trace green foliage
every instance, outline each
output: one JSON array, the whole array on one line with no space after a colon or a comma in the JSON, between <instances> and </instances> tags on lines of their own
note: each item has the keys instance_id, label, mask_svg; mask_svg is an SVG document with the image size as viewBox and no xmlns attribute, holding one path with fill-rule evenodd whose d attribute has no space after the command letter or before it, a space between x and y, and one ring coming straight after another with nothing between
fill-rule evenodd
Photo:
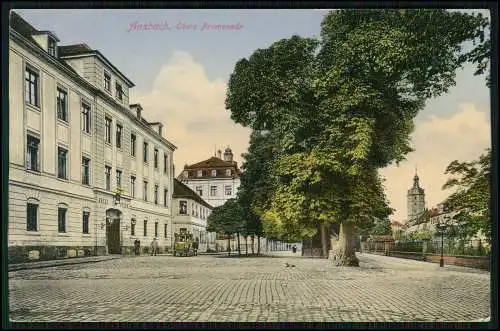
<instances>
[{"instance_id":1,"label":"green foliage","mask_svg":"<svg viewBox=\"0 0 500 331\"><path fill-rule=\"evenodd\" d=\"M371 227L370 234L377 235L392 235L392 231L391 224L390 220L388 218L380 220L376 220L374 225L372 229Z\"/></svg>"},{"instance_id":2,"label":"green foliage","mask_svg":"<svg viewBox=\"0 0 500 331\"><path fill-rule=\"evenodd\" d=\"M445 202L445 207L448 211L455 210L461 210L454 218L456 222L456 226L452 228L452 231L461 237L475 236L480 230L487 238L489 242L491 239L491 178L491 149L487 149L485 153L478 158L480 159L469 162L460 162L456 160L452 161L446 169L445 173L453 176L444 184L443 189L448 189L452 188L456 191L449 196Z\"/></svg>"},{"instance_id":3,"label":"green foliage","mask_svg":"<svg viewBox=\"0 0 500 331\"><path fill-rule=\"evenodd\" d=\"M413 119L424 106L426 99L444 94L454 84L456 70L468 61L478 63L483 69L489 56L488 41L484 39L488 21L481 16L438 10L340 10L329 13L322 22L321 41L295 36L275 42L269 48L256 50L249 58L238 61L229 81L226 100L226 106L235 122L253 129L249 152L245 157L245 171L238 200L247 218L247 228L261 229L266 235L277 238L290 237L297 238L314 234L319 223L348 222L355 224L357 228L370 228L375 218L384 219L392 212L385 198L382 181L377 170L393 162L401 162L410 150L410 135L414 128ZM462 51L462 44L468 41L480 41L479 45L470 52ZM251 219L252 213L258 217Z\"/></svg>"},{"instance_id":4,"label":"green foliage","mask_svg":"<svg viewBox=\"0 0 500 331\"><path fill-rule=\"evenodd\" d=\"M236 199L230 199L220 206L214 208L212 212L208 218L207 225L207 231L212 232L223 233L227 235L231 235L237 233L243 233L245 229L244 224L244 215L241 206L238 204Z\"/></svg>"}]
</instances>

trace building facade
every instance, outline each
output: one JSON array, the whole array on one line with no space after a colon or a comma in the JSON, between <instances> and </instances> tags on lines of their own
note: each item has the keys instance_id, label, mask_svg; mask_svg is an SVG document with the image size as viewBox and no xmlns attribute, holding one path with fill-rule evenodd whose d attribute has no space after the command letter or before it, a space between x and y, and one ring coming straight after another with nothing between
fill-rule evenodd
<instances>
[{"instance_id":1,"label":"building facade","mask_svg":"<svg viewBox=\"0 0 500 331\"><path fill-rule=\"evenodd\" d=\"M218 155L192 165L185 165L183 171L177 178L212 206L215 207L223 205L228 200L236 197L238 189L240 185L240 178L241 172L237 164L233 159L233 155L232 151L229 147L225 150L223 160L221 157L221 150L218 151Z\"/></svg>"},{"instance_id":2,"label":"building facade","mask_svg":"<svg viewBox=\"0 0 500 331\"><path fill-rule=\"evenodd\" d=\"M163 249L172 245L169 234L172 222L171 193L173 189L173 153L176 147L162 136L162 123L149 123L142 116L141 105L129 105L129 89L135 85L100 53L85 44L58 46L59 41L53 32L39 31L13 12L10 18L9 49L9 215L8 236L9 260L44 259L90 255L129 253L136 239L140 240L143 247L157 237Z\"/></svg>"},{"instance_id":3,"label":"building facade","mask_svg":"<svg viewBox=\"0 0 500 331\"><path fill-rule=\"evenodd\" d=\"M212 211L213 207L205 201L188 187L176 179L174 179L173 204L173 233L180 233L183 229L194 235L192 236L199 241L199 252L206 252L208 249L215 250L215 246L216 234L212 232L207 232L207 220Z\"/></svg>"}]
</instances>

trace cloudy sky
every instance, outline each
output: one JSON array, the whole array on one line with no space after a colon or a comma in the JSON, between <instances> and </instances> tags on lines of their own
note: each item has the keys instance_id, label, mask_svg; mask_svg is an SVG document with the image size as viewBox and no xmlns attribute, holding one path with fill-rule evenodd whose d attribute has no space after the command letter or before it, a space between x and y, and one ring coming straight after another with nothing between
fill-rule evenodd
<instances>
[{"instance_id":1,"label":"cloudy sky","mask_svg":"<svg viewBox=\"0 0 500 331\"><path fill-rule=\"evenodd\" d=\"M131 92L131 103L142 103L144 115L149 121L162 121L165 125L165 136L179 148L174 155L177 174L184 165L200 161L213 155L215 147L222 149L230 145L237 160L241 165L241 154L247 150L250 131L232 122L224 104L227 81L238 59L250 56L255 49L269 47L275 41L297 34L304 36L319 36L321 19L326 12L316 10L80 10L16 10L19 14L38 29L54 31L63 44L86 43L92 48L99 50L137 86ZM429 208L445 199L450 192L440 190L447 178L444 174L445 167L454 159L474 160L491 144L490 121L490 91L485 86L483 77L473 77L474 67L467 66L457 74L457 85L446 95L429 101L424 109L416 118L416 129L412 137L415 152L409 154L406 161L397 166L391 166L381 171L386 180L385 185L389 201L396 211L392 218L401 221L406 218L406 191L411 185L416 166L426 197L426 203ZM218 31L203 29L203 24L239 24L240 30ZM149 23L169 26L161 31L139 31L132 29L134 25Z\"/></svg>"}]
</instances>

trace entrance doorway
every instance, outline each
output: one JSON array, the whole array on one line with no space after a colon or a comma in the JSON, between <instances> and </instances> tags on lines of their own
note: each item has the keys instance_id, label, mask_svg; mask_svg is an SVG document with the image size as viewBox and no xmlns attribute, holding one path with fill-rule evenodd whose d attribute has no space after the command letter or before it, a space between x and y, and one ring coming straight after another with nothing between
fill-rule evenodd
<instances>
[{"instance_id":1,"label":"entrance doorway","mask_svg":"<svg viewBox=\"0 0 500 331\"><path fill-rule=\"evenodd\" d=\"M121 212L116 209L110 209L106 211L106 240L108 252L110 254L121 254L120 230Z\"/></svg>"}]
</instances>

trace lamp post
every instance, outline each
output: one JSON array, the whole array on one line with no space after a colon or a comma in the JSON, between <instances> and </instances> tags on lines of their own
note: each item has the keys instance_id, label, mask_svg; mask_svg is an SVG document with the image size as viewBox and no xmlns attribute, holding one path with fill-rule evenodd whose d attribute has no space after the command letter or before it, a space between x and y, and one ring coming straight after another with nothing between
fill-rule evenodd
<instances>
[{"instance_id":1,"label":"lamp post","mask_svg":"<svg viewBox=\"0 0 500 331\"><path fill-rule=\"evenodd\" d=\"M444 256L443 258L444 252L444 231L447 227L449 216L445 216L444 218L444 222L439 222L436 224L436 228L440 234L441 236L441 250L440 263L440 267L444 267Z\"/></svg>"}]
</instances>

